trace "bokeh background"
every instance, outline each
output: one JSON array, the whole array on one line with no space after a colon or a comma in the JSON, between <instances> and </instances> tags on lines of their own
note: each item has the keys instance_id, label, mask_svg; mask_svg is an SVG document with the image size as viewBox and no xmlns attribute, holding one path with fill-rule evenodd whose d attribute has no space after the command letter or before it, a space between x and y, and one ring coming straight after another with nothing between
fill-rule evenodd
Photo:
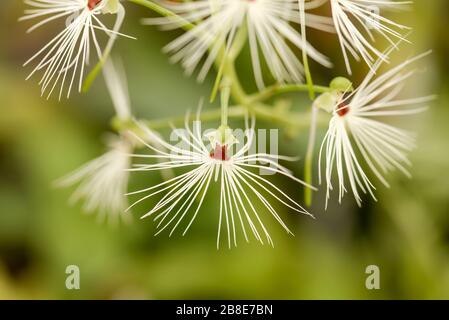
<instances>
[{"instance_id":1,"label":"bokeh background","mask_svg":"<svg viewBox=\"0 0 449 320\"><path fill-rule=\"evenodd\" d=\"M249 245L242 241L237 249L215 249L218 198L211 193L199 218L186 236L163 234L155 238L153 221L137 219L153 203L147 203L135 210L133 225L114 228L98 223L93 215L83 214L81 205L70 206L67 201L72 190L53 189L52 181L104 152L103 136L110 130L109 122L113 114L111 102L100 77L87 95L73 94L71 100L42 99L35 79L24 80L30 70L21 65L54 34L56 27L45 27L31 34L24 33L31 22L16 22L25 7L21 0L2 0L0 4L0 299L192 299L196 298L265 299L365 299L449 298L449 124L449 39L447 33L449 2L445 0L416 0L410 10L391 13L395 19L415 28L410 37L413 42L392 58L397 62L410 55L432 49L434 53L419 65L420 71L406 91L416 95L439 94L427 113L406 120L402 125L417 132L419 148L411 154L413 180L394 173L389 177L393 188L387 189L378 184L378 203L366 198L361 210L348 195L341 206L333 202L328 211L324 210L322 193L316 194L312 211L317 217L316 221L287 211L281 213L294 232L296 237L287 236L276 224L269 225L276 247L261 246L254 240ZM128 12L123 32L138 37L137 41L120 39L113 52L121 58L126 69L135 115L150 119L183 115L187 108L195 108L201 96L208 97L213 81L213 74L203 86L184 76L179 65L171 65L161 49L178 32L162 32L153 27L141 26L138 20L152 15L149 10L125 3ZM313 64L316 81L326 84L332 77L345 74L336 38L311 33L312 41L336 62L336 69L325 70ZM282 130L281 152L285 154L304 154L306 134L300 131L294 136ZM372 264L379 265L381 272L381 290L368 291L365 287L365 267ZM81 272L81 289L70 291L65 288L66 266L79 265ZM158 174L132 177L131 186L153 184L162 180ZM252 87L248 60L242 57L239 61L239 71L250 91ZM302 189L279 178L274 179L301 201ZM308 107L300 94L290 95L297 110ZM354 79L360 81L367 69L357 64ZM303 169L301 161L289 167L301 178ZM269 125L260 121L260 128Z\"/></svg>"}]
</instances>

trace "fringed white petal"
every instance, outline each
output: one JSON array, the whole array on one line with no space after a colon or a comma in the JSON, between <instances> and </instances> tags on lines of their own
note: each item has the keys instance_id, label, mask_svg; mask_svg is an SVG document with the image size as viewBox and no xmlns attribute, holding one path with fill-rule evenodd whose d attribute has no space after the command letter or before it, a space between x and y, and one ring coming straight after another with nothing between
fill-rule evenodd
<instances>
[{"instance_id":1,"label":"fringed white petal","mask_svg":"<svg viewBox=\"0 0 449 320\"><path fill-rule=\"evenodd\" d=\"M187 171L178 176L156 185L129 193L128 195L141 195L140 199L136 200L131 207L157 195L162 195L154 207L146 213L143 217L153 216L158 225L156 235L170 228L170 236L184 221L185 225L183 235L185 235L202 211L201 208L206 195L212 196L207 190L214 184L220 186L218 222L217 247L224 231L228 247L237 246L237 228L241 229L246 241L249 241L248 229L260 243L273 244L259 207L264 208L272 219L278 223L289 233L291 232L278 214L272 202L276 202L299 213L310 215L304 208L273 183L261 175L262 170L272 173L278 173L304 185L304 182L294 177L289 170L276 162L280 160L295 161L295 158L260 153L254 154L248 153L254 140L254 129L255 123L254 116L249 122L247 117L245 134L246 140L241 148L224 160L213 157L210 147L205 144L199 132L199 122L195 122L193 129L189 128L189 116L187 116L184 130L187 134L178 133L174 135L182 140L184 147L171 145L158 137L152 137L160 146L164 146L170 153L165 152L152 145L148 145L149 149L155 153L151 155L132 155L139 159L159 159L159 163L134 165L131 171L155 171L170 168L174 169L183 168ZM259 169L259 174L252 172Z\"/></svg>"}]
</instances>

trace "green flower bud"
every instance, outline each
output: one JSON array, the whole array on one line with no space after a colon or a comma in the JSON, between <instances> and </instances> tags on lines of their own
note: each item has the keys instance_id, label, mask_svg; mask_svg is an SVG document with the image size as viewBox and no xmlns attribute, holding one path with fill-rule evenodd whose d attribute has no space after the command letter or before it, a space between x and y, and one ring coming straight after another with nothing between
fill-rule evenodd
<instances>
[{"instance_id":1,"label":"green flower bud","mask_svg":"<svg viewBox=\"0 0 449 320\"><path fill-rule=\"evenodd\" d=\"M337 104L340 98L341 94L337 91L332 91L334 92L327 92L322 94L318 97L315 100L313 104L314 107L318 108L330 113L334 111Z\"/></svg>"},{"instance_id":2,"label":"green flower bud","mask_svg":"<svg viewBox=\"0 0 449 320\"><path fill-rule=\"evenodd\" d=\"M225 126L221 125L218 129L206 135L210 142L213 147L218 144L224 146L222 145L227 145L228 147L238 142L237 138L233 135L233 131L229 126Z\"/></svg>"},{"instance_id":3,"label":"green flower bud","mask_svg":"<svg viewBox=\"0 0 449 320\"><path fill-rule=\"evenodd\" d=\"M337 77L333 79L330 84L330 88L333 90L341 92L350 92L354 91L354 89L351 81L348 79L344 77Z\"/></svg>"}]
</instances>

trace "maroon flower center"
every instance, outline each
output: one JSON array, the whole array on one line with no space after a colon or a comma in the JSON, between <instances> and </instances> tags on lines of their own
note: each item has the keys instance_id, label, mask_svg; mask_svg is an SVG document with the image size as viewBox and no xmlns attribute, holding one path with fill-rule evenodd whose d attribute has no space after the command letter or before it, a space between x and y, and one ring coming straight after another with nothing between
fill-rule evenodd
<instances>
[{"instance_id":1,"label":"maroon flower center","mask_svg":"<svg viewBox=\"0 0 449 320\"><path fill-rule=\"evenodd\" d=\"M350 106L344 103L345 102L340 102L337 107L336 111L339 116L342 117L346 115L350 110Z\"/></svg>"},{"instance_id":2,"label":"maroon flower center","mask_svg":"<svg viewBox=\"0 0 449 320\"><path fill-rule=\"evenodd\" d=\"M227 152L227 145L224 145L216 144L215 149L210 152L210 157L214 159L224 161L229 160L229 158Z\"/></svg>"},{"instance_id":3,"label":"maroon flower center","mask_svg":"<svg viewBox=\"0 0 449 320\"><path fill-rule=\"evenodd\" d=\"M102 0L88 0L87 7L88 5L88 9L92 11Z\"/></svg>"}]
</instances>

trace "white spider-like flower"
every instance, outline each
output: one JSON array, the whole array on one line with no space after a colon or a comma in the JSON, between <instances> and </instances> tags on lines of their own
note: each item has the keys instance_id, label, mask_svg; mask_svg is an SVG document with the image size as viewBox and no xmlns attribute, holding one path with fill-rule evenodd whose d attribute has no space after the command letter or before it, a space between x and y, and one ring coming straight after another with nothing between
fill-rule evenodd
<instances>
[{"instance_id":1,"label":"white spider-like flower","mask_svg":"<svg viewBox=\"0 0 449 320\"><path fill-rule=\"evenodd\" d=\"M362 58L371 69L378 58L387 61L388 57L374 45L376 33L386 39L390 44L394 46L398 39L405 40L400 30L409 30L409 28L384 17L380 12L381 9L388 9L397 8L411 3L411 1L377 0L330 0L335 28L339 39L348 73L351 74L351 67L349 59L349 54L353 56L359 62Z\"/></svg>"},{"instance_id":2,"label":"white spider-like flower","mask_svg":"<svg viewBox=\"0 0 449 320\"><path fill-rule=\"evenodd\" d=\"M130 221L131 216L125 212L128 204L125 194L127 190L131 160L130 154L132 154L135 146L134 138L126 130L119 135L110 135L108 142L108 151L101 156L87 163L80 168L55 182L58 187L68 187L74 185L79 185L71 198L71 202L75 202L83 199L85 201L84 208L86 212L91 212L98 211L100 220L108 219L114 225L118 223L120 219L126 222ZM111 95L118 119L125 121L130 121L131 115L129 97L126 84L126 79L123 70L118 69L109 59L105 64L103 71L107 86Z\"/></svg>"},{"instance_id":3,"label":"white spider-like flower","mask_svg":"<svg viewBox=\"0 0 449 320\"><path fill-rule=\"evenodd\" d=\"M267 170L266 172L281 174L296 182L304 184L301 180L297 179L284 167L277 163L279 159L292 161L292 158L263 153L248 153L254 138L254 117L250 128L246 120L247 129L244 134L246 141L238 145L242 147L232 154L230 145L237 142L229 128L225 129L221 128L205 136L211 141L206 146L200 132L200 120L194 122L193 131L189 126L188 115L185 122L185 134L177 133L183 145L171 145L143 127L152 140L158 141L169 152L147 145L156 154L152 155L134 155L143 158L163 159L164 162L153 164L135 164L132 171L156 171L168 168L183 168L189 170L171 179L144 189L129 193L129 195L146 194L131 206L157 195L164 194L154 207L142 217L154 216L154 220L158 222L156 235L170 227L170 236L181 223L185 221L183 236L187 232L197 217L209 188L216 184L220 189L220 205L218 220L217 249L220 244L220 237L223 232L227 235L228 246L237 245L237 229L240 228L246 240L249 242L248 227L257 240L264 244L264 236L269 244L274 245L261 215L264 210L290 234L291 232L276 211L273 201L284 205L297 212L310 215L305 209L290 197L279 187L260 175L255 173L251 169Z\"/></svg>"},{"instance_id":4,"label":"white spider-like flower","mask_svg":"<svg viewBox=\"0 0 449 320\"><path fill-rule=\"evenodd\" d=\"M322 143L319 156L319 163L321 164L322 154L325 153L325 174L324 179L327 186L326 197L326 205L333 187L332 180L334 169L337 175L340 203L347 190L347 181L358 205L361 206L361 192L368 193L375 199L374 192L375 188L364 169L366 165L385 186L390 187L385 178L386 174L396 169L408 176L411 176L406 167L410 165L407 155L415 146L413 134L382 121L387 117L410 115L423 111L426 107L400 108L406 106L415 106L422 105L436 97L431 96L408 99L401 99L397 98L403 87L405 81L414 74L415 70L408 71L404 69L429 53L425 53L402 63L381 75L376 76L376 72L382 64L382 60L378 60L359 87L350 94L342 93L336 94L336 99L330 110L333 114L329 124L329 128ZM322 176L320 167L319 178L321 184Z\"/></svg>"},{"instance_id":5,"label":"white spider-like flower","mask_svg":"<svg viewBox=\"0 0 449 320\"><path fill-rule=\"evenodd\" d=\"M131 216L125 212L128 205L126 198L124 195L127 191L130 163L130 155L133 151L133 146L128 140L118 136L112 136L109 142L109 150L101 156L87 163L75 171L57 181L56 185L60 187L68 187L74 185L79 185L71 197L71 202L84 201L84 210L89 213L98 212L98 217L101 222L107 218L112 225L116 225L120 219L126 222L130 221Z\"/></svg>"},{"instance_id":6,"label":"white spider-like flower","mask_svg":"<svg viewBox=\"0 0 449 320\"><path fill-rule=\"evenodd\" d=\"M33 8L25 9L25 15L19 20L42 19L27 31L30 32L55 20L66 18L66 27L24 64L25 66L39 59L38 63L27 79L41 70L43 74L40 81L42 96L48 91L48 97L50 97L55 88L60 85L59 99L62 95L67 84L67 97L69 97L76 78L78 77L78 90L81 91L85 70L85 66L89 63L92 47L99 59L104 59L109 53L117 36L125 15L125 10L118 0L24 0L25 4ZM112 29L107 28L100 19L102 14L116 14L116 20ZM98 40L96 34L98 30L103 31L110 38L103 50Z\"/></svg>"},{"instance_id":7,"label":"white spider-like flower","mask_svg":"<svg viewBox=\"0 0 449 320\"><path fill-rule=\"evenodd\" d=\"M166 46L165 51L173 54L172 62L181 62L188 75L194 72L203 57L207 56L198 76L199 81L203 81L210 69L220 55L229 53L240 29L247 28L248 38L254 75L259 88L264 88L264 82L262 74L260 50L271 74L279 83L290 82L300 83L303 79L303 66L290 45L301 50L305 50L312 59L327 67L331 67L329 60L303 39L294 26L300 24L298 0L201 0L181 3L169 2L163 2L164 5L182 18L167 18L145 19L143 23L161 25L170 28L175 28L185 26L187 22L196 24L193 28ZM306 13L307 26L323 30L333 31L332 19ZM305 9L311 9L321 5L323 0L306 2Z\"/></svg>"}]
</instances>

